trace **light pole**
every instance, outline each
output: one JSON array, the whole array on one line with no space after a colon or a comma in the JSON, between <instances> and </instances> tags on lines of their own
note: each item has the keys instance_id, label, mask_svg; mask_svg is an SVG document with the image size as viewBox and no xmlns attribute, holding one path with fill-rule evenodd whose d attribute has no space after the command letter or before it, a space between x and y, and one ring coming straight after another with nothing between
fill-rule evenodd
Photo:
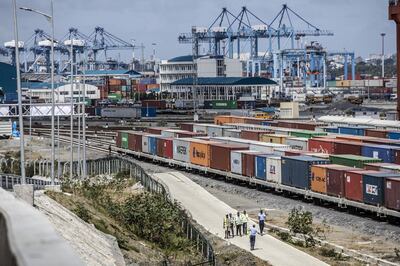
<instances>
[{"instance_id":1,"label":"light pole","mask_svg":"<svg viewBox=\"0 0 400 266\"><path fill-rule=\"evenodd\" d=\"M25 160L24 137L23 115L22 110L22 100L21 81L20 76L19 53L19 45L18 30L17 13L17 9L16 0L13 0L13 11L14 33L14 40L15 50L16 68L17 84L18 96L18 108L19 118L20 140L20 154L21 180L21 184L26 185L25 164Z\"/></svg>"},{"instance_id":2,"label":"light pole","mask_svg":"<svg viewBox=\"0 0 400 266\"><path fill-rule=\"evenodd\" d=\"M384 78L385 77L384 66L385 55L384 54L384 38L386 34L385 33L381 33L382 41L382 55L381 53L382 57L382 78Z\"/></svg>"},{"instance_id":3,"label":"light pole","mask_svg":"<svg viewBox=\"0 0 400 266\"><path fill-rule=\"evenodd\" d=\"M21 10L27 11L39 14L45 17L51 24L52 37L51 38L51 91L52 89L51 95L51 99L52 103L51 108L51 183L54 187L55 173L55 136L54 138L55 124L54 120L55 114L55 98L54 93L55 95L54 88L54 25L53 6L53 2L52 0L50 1L51 5L51 15L49 15L40 11L25 7L20 7Z\"/></svg>"},{"instance_id":4,"label":"light pole","mask_svg":"<svg viewBox=\"0 0 400 266\"><path fill-rule=\"evenodd\" d=\"M73 39L71 35L70 53L71 63L71 80L70 99L70 106L71 110L70 123L70 147L71 151L70 156L70 180L72 180L73 176L73 114L74 110L73 95L73 73L74 69L73 64L74 64L73 59Z\"/></svg>"}]
</instances>

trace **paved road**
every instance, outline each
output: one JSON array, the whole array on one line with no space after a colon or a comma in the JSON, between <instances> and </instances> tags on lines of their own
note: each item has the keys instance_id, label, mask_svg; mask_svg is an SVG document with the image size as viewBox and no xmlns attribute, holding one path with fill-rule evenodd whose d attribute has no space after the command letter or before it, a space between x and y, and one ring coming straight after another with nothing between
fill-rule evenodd
<instances>
[{"instance_id":1,"label":"paved road","mask_svg":"<svg viewBox=\"0 0 400 266\"><path fill-rule=\"evenodd\" d=\"M236 210L232 208L212 195L200 186L192 181L183 174L178 172L169 172L153 174L159 179L168 187L172 197L181 203L184 208L190 211L193 218L206 229L210 232L222 238L224 237L224 231L222 227L223 215L227 213L236 213ZM256 239L256 250L252 253L258 257L269 262L274 265L290 266L307 265L328 265L323 262L269 235L258 235ZM243 249L249 250L249 238L247 236L233 238L228 240L232 243Z\"/></svg>"}]
</instances>

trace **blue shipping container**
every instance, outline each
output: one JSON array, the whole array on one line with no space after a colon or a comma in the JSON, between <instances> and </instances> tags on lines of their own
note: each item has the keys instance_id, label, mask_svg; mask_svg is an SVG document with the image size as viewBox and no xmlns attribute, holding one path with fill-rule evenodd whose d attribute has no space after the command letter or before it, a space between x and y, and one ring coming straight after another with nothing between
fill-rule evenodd
<instances>
[{"instance_id":1,"label":"blue shipping container","mask_svg":"<svg viewBox=\"0 0 400 266\"><path fill-rule=\"evenodd\" d=\"M303 189L310 189L311 173L311 166L317 164L328 164L330 161L308 156L304 156L291 156L290 157L284 156L282 158L282 184Z\"/></svg>"},{"instance_id":2,"label":"blue shipping container","mask_svg":"<svg viewBox=\"0 0 400 266\"><path fill-rule=\"evenodd\" d=\"M391 131L393 132L388 132L388 137L389 139L393 139L400 140L400 131Z\"/></svg>"},{"instance_id":3,"label":"blue shipping container","mask_svg":"<svg viewBox=\"0 0 400 266\"><path fill-rule=\"evenodd\" d=\"M387 177L400 177L400 175L398 175L391 173L376 173L374 174L367 174L363 175L363 199L364 203L368 204L377 205L383 206L384 205L385 179Z\"/></svg>"},{"instance_id":4,"label":"blue shipping container","mask_svg":"<svg viewBox=\"0 0 400 266\"><path fill-rule=\"evenodd\" d=\"M333 133L339 133L339 129L336 127L325 127L324 129L323 127L324 132Z\"/></svg>"},{"instance_id":5,"label":"blue shipping container","mask_svg":"<svg viewBox=\"0 0 400 266\"><path fill-rule=\"evenodd\" d=\"M148 143L149 147L149 153L153 155L156 155L157 153L157 138L154 136L149 136L148 139L149 145Z\"/></svg>"},{"instance_id":6,"label":"blue shipping container","mask_svg":"<svg viewBox=\"0 0 400 266\"><path fill-rule=\"evenodd\" d=\"M369 127L346 127L340 126L342 127L338 127L338 133L341 134L355 135L364 136L364 130Z\"/></svg>"},{"instance_id":7,"label":"blue shipping container","mask_svg":"<svg viewBox=\"0 0 400 266\"><path fill-rule=\"evenodd\" d=\"M156 108L154 107L142 107L141 110L141 117L156 117Z\"/></svg>"},{"instance_id":8,"label":"blue shipping container","mask_svg":"<svg viewBox=\"0 0 400 266\"><path fill-rule=\"evenodd\" d=\"M258 179L266 181L267 179L267 158L271 156L277 156L273 154L265 154L263 155L256 155L255 158L255 175L256 179Z\"/></svg>"},{"instance_id":9,"label":"blue shipping container","mask_svg":"<svg viewBox=\"0 0 400 266\"><path fill-rule=\"evenodd\" d=\"M396 162L396 158L400 153L400 149L396 148L392 146L384 145L378 145L364 144L361 148L361 154L362 156L382 159L383 162L390 163L394 163Z\"/></svg>"}]
</instances>

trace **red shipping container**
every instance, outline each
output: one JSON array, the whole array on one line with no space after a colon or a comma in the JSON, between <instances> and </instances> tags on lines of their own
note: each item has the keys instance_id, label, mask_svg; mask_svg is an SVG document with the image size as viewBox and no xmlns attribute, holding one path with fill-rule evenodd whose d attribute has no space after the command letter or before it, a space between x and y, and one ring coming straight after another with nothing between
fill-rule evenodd
<instances>
[{"instance_id":1,"label":"red shipping container","mask_svg":"<svg viewBox=\"0 0 400 266\"><path fill-rule=\"evenodd\" d=\"M327 167L327 180L326 178L327 186L327 194L332 196L341 197L345 197L345 172L351 170L355 170L353 169L355 168L351 167L336 165L338 166L331 165L333 166Z\"/></svg>"},{"instance_id":2,"label":"red shipping container","mask_svg":"<svg viewBox=\"0 0 400 266\"><path fill-rule=\"evenodd\" d=\"M184 130L193 132L193 123L182 123L179 125L181 130Z\"/></svg>"},{"instance_id":3,"label":"red shipping container","mask_svg":"<svg viewBox=\"0 0 400 266\"><path fill-rule=\"evenodd\" d=\"M157 140L157 156L166 158L171 159L173 158L173 138L158 137Z\"/></svg>"},{"instance_id":4,"label":"red shipping container","mask_svg":"<svg viewBox=\"0 0 400 266\"><path fill-rule=\"evenodd\" d=\"M400 211L400 178L386 178L385 181L385 207L389 209L393 209L399 211Z\"/></svg>"},{"instance_id":5,"label":"red shipping container","mask_svg":"<svg viewBox=\"0 0 400 266\"><path fill-rule=\"evenodd\" d=\"M240 144L215 143L211 143L210 146L210 168L223 171L230 172L231 164L231 151L234 150L248 150L249 146L248 145Z\"/></svg>"},{"instance_id":6,"label":"red shipping container","mask_svg":"<svg viewBox=\"0 0 400 266\"><path fill-rule=\"evenodd\" d=\"M340 140L356 142L360 142L360 143L367 138L369 137L361 136L345 135L336 135L336 139Z\"/></svg>"},{"instance_id":7,"label":"red shipping container","mask_svg":"<svg viewBox=\"0 0 400 266\"><path fill-rule=\"evenodd\" d=\"M147 135L149 133L141 132L129 132L128 135L128 148L131 150L138 152L142 152L142 137L143 135Z\"/></svg>"},{"instance_id":8,"label":"red shipping container","mask_svg":"<svg viewBox=\"0 0 400 266\"><path fill-rule=\"evenodd\" d=\"M395 165L397 164L387 163L368 163L364 164L365 171L366 170L381 171L384 171L391 172L391 171L387 169L385 170L386 169L381 169L382 166L390 166Z\"/></svg>"},{"instance_id":9,"label":"red shipping container","mask_svg":"<svg viewBox=\"0 0 400 266\"><path fill-rule=\"evenodd\" d=\"M293 149L289 149L285 151L285 156L296 156L303 155L304 153L304 151Z\"/></svg>"},{"instance_id":10,"label":"red shipping container","mask_svg":"<svg viewBox=\"0 0 400 266\"><path fill-rule=\"evenodd\" d=\"M354 170L346 171L344 175L345 177L345 198L351 200L361 202L363 202L363 174L378 173L378 171L366 170L361 170L358 169Z\"/></svg>"},{"instance_id":11,"label":"red shipping container","mask_svg":"<svg viewBox=\"0 0 400 266\"><path fill-rule=\"evenodd\" d=\"M256 176L255 175L255 156L258 155L263 155L267 153L250 151L251 152L243 152L242 155L242 175L252 177Z\"/></svg>"},{"instance_id":12,"label":"red shipping container","mask_svg":"<svg viewBox=\"0 0 400 266\"><path fill-rule=\"evenodd\" d=\"M365 136L381 138L387 138L387 133L389 133L385 130L371 129L365 129Z\"/></svg>"},{"instance_id":13,"label":"red shipping container","mask_svg":"<svg viewBox=\"0 0 400 266\"><path fill-rule=\"evenodd\" d=\"M358 142L337 141L336 141L334 145L334 154L350 154L357 155L361 156L361 151L362 143Z\"/></svg>"},{"instance_id":14,"label":"red shipping container","mask_svg":"<svg viewBox=\"0 0 400 266\"><path fill-rule=\"evenodd\" d=\"M116 142L116 146L119 148L122 148L122 144L121 139L122 138L121 135L122 132L118 131L117 134Z\"/></svg>"},{"instance_id":15,"label":"red shipping container","mask_svg":"<svg viewBox=\"0 0 400 266\"><path fill-rule=\"evenodd\" d=\"M162 127L150 127L146 129L146 132L150 134L161 135L161 133L162 131L167 129L171 129L172 128Z\"/></svg>"},{"instance_id":16,"label":"red shipping container","mask_svg":"<svg viewBox=\"0 0 400 266\"><path fill-rule=\"evenodd\" d=\"M369 138L362 141L365 143L369 143L381 145L389 145L400 146L400 140L387 139L377 138Z\"/></svg>"},{"instance_id":17,"label":"red shipping container","mask_svg":"<svg viewBox=\"0 0 400 266\"><path fill-rule=\"evenodd\" d=\"M312 138L308 140L309 151L321 153L334 154L334 149L336 140L335 139L321 138Z\"/></svg>"},{"instance_id":18,"label":"red shipping container","mask_svg":"<svg viewBox=\"0 0 400 266\"><path fill-rule=\"evenodd\" d=\"M272 131L266 131L248 130L242 130L240 134L240 138L245 139L251 140L260 141L260 137L262 134L266 134L273 133Z\"/></svg>"}]
</instances>

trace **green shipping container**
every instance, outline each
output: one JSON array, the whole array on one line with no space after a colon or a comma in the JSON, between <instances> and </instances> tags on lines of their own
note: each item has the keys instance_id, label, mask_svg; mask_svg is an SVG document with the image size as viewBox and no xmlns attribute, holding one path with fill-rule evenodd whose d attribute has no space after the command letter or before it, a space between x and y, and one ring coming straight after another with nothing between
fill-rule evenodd
<instances>
[{"instance_id":1,"label":"green shipping container","mask_svg":"<svg viewBox=\"0 0 400 266\"><path fill-rule=\"evenodd\" d=\"M215 109L237 109L237 102L232 100L213 100L212 103L212 108Z\"/></svg>"},{"instance_id":2,"label":"green shipping container","mask_svg":"<svg viewBox=\"0 0 400 266\"><path fill-rule=\"evenodd\" d=\"M336 81L327 81L327 87L336 87Z\"/></svg>"},{"instance_id":3,"label":"green shipping container","mask_svg":"<svg viewBox=\"0 0 400 266\"><path fill-rule=\"evenodd\" d=\"M121 132L121 147L125 149L128 149L128 133L126 132Z\"/></svg>"},{"instance_id":4,"label":"green shipping container","mask_svg":"<svg viewBox=\"0 0 400 266\"><path fill-rule=\"evenodd\" d=\"M116 101L120 100L122 96L121 94L112 93L108 95L108 99L113 100L111 101Z\"/></svg>"},{"instance_id":5,"label":"green shipping container","mask_svg":"<svg viewBox=\"0 0 400 266\"><path fill-rule=\"evenodd\" d=\"M325 132L318 132L305 130L303 131L292 131L291 130L290 135L296 137L309 138L307 139L312 138L318 136L325 136L328 134Z\"/></svg>"},{"instance_id":6,"label":"green shipping container","mask_svg":"<svg viewBox=\"0 0 400 266\"><path fill-rule=\"evenodd\" d=\"M347 155L330 155L330 159L331 163L336 164L352 167L361 168L363 168L365 163L375 163L382 162L382 160L369 157L366 157L349 154L345 154Z\"/></svg>"}]
</instances>

